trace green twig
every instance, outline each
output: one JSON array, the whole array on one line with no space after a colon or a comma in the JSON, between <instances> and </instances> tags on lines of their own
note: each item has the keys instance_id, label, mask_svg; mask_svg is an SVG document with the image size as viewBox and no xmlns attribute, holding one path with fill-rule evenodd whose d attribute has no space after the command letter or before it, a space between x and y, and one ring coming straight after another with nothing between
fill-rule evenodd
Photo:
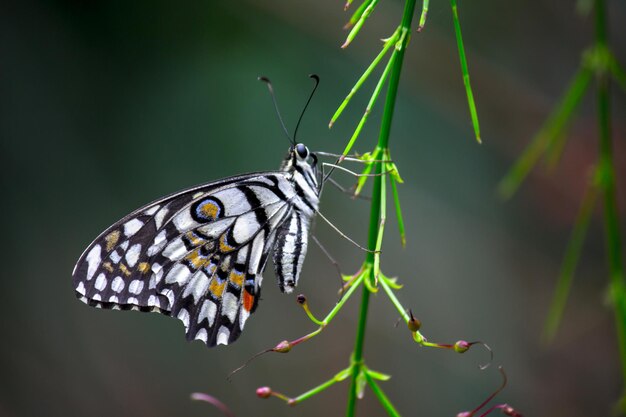
<instances>
[{"instance_id":1,"label":"green twig","mask_svg":"<svg viewBox=\"0 0 626 417\"><path fill-rule=\"evenodd\" d=\"M463 81L465 86L468 104L471 118L477 142L481 143L480 127L472 90L470 82L470 78L464 46L458 14L457 1L455 0L450 0L453 14L453 18L458 51L463 77Z\"/></svg>"},{"instance_id":2,"label":"green twig","mask_svg":"<svg viewBox=\"0 0 626 417\"><path fill-rule=\"evenodd\" d=\"M400 417L400 415L384 392L382 390L371 375L369 371L365 370L364 374L366 381L381 404L382 406L389 415L393 417Z\"/></svg>"}]
</instances>

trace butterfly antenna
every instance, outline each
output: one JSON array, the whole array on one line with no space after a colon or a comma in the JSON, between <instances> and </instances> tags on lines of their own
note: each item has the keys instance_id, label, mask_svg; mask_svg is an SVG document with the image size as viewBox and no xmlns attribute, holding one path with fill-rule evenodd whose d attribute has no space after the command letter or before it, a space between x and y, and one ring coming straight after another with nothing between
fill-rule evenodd
<instances>
[{"instance_id":1,"label":"butterfly antenna","mask_svg":"<svg viewBox=\"0 0 626 417\"><path fill-rule=\"evenodd\" d=\"M259 76L257 80L265 82L267 86L273 102L275 109L277 115L281 125L284 132L291 144L295 146L295 142L289 134L280 113L275 96L273 88L271 81L267 77L263 76Z\"/></svg>"},{"instance_id":2,"label":"butterfly antenna","mask_svg":"<svg viewBox=\"0 0 626 417\"><path fill-rule=\"evenodd\" d=\"M295 142L295 140L297 136L297 132L305 112L314 95L319 84L319 76L315 74L310 74L309 76L310 78L315 80L315 84L305 105L301 113L294 131L293 138Z\"/></svg>"}]
</instances>

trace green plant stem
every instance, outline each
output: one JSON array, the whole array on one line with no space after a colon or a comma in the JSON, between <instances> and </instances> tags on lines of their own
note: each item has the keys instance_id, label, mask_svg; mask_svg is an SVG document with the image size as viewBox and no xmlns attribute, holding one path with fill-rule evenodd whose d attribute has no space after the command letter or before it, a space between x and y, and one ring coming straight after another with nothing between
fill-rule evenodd
<instances>
[{"instance_id":1,"label":"green plant stem","mask_svg":"<svg viewBox=\"0 0 626 417\"><path fill-rule=\"evenodd\" d=\"M400 415L393 405L389 399L376 382L368 372L364 372L365 377L366 381L376 396L383 407L387 412L391 416L396 417L400 417Z\"/></svg>"},{"instance_id":2,"label":"green plant stem","mask_svg":"<svg viewBox=\"0 0 626 417\"><path fill-rule=\"evenodd\" d=\"M409 39L410 31L416 0L406 0L401 25L401 31L405 31L402 44L397 53L391 72L379 138L377 148L384 149L388 148L389 137L404 56L404 52ZM355 416L357 395L357 379L363 359L363 349L370 293L368 289L363 286L361 304L352 364L353 368L348 396L346 416L351 417ZM381 203L380 198L381 182L385 178L377 175L374 179L370 218L368 242L368 248L372 251L376 247L380 217ZM365 262L374 265L374 253L368 251ZM382 174L382 164L376 161L375 173Z\"/></svg>"},{"instance_id":3,"label":"green plant stem","mask_svg":"<svg viewBox=\"0 0 626 417\"><path fill-rule=\"evenodd\" d=\"M623 266L621 256L620 226L615 187L615 174L612 155L610 108L610 78L606 70L598 75L598 93L597 98L600 141L600 177L604 198L604 218L610 277L616 320L617 334L620 357L622 365L623 381L626 385L626 302ZM595 0L595 35L597 47L607 47L606 5L604 0Z\"/></svg>"}]
</instances>

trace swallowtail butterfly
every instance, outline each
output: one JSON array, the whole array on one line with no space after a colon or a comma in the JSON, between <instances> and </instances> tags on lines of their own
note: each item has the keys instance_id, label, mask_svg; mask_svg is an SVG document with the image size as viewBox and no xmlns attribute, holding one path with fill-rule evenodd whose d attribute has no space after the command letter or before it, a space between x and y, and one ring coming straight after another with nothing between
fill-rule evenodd
<instances>
[{"instance_id":1,"label":"swallowtail butterfly","mask_svg":"<svg viewBox=\"0 0 626 417\"><path fill-rule=\"evenodd\" d=\"M306 252L310 224L317 211L322 182L316 155L301 143L291 146L278 171L255 173L228 178L195 187L164 197L133 212L111 226L93 241L81 256L73 271L73 282L76 293L81 301L99 308L160 312L183 321L188 340L200 339L210 347L234 342L243 330L246 321L258 306L263 272L272 253L280 290L289 294L297 284Z\"/></svg>"}]
</instances>

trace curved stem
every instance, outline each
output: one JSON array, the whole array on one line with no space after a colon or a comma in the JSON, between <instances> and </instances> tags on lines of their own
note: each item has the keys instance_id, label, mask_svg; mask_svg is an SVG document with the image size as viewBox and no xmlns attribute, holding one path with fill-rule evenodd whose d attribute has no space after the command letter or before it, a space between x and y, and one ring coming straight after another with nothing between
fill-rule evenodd
<instances>
[{"instance_id":1,"label":"curved stem","mask_svg":"<svg viewBox=\"0 0 626 417\"><path fill-rule=\"evenodd\" d=\"M377 148L384 149L388 148L389 137L405 50L410 34L410 29L415 7L416 0L406 0L400 30L401 34L399 44L394 52L396 54L391 71ZM362 297L354 351L352 358L352 369L346 416L351 417L355 415L357 395L357 379L363 360L363 350L370 293L365 285L362 289ZM381 184L384 179L381 175L374 178L368 239L368 249L374 250L377 242L381 208ZM374 261L374 252L366 254L366 263L373 265ZM375 172L381 174L383 168L381 162L375 162ZM373 281L374 276L364 278Z\"/></svg>"}]
</instances>

